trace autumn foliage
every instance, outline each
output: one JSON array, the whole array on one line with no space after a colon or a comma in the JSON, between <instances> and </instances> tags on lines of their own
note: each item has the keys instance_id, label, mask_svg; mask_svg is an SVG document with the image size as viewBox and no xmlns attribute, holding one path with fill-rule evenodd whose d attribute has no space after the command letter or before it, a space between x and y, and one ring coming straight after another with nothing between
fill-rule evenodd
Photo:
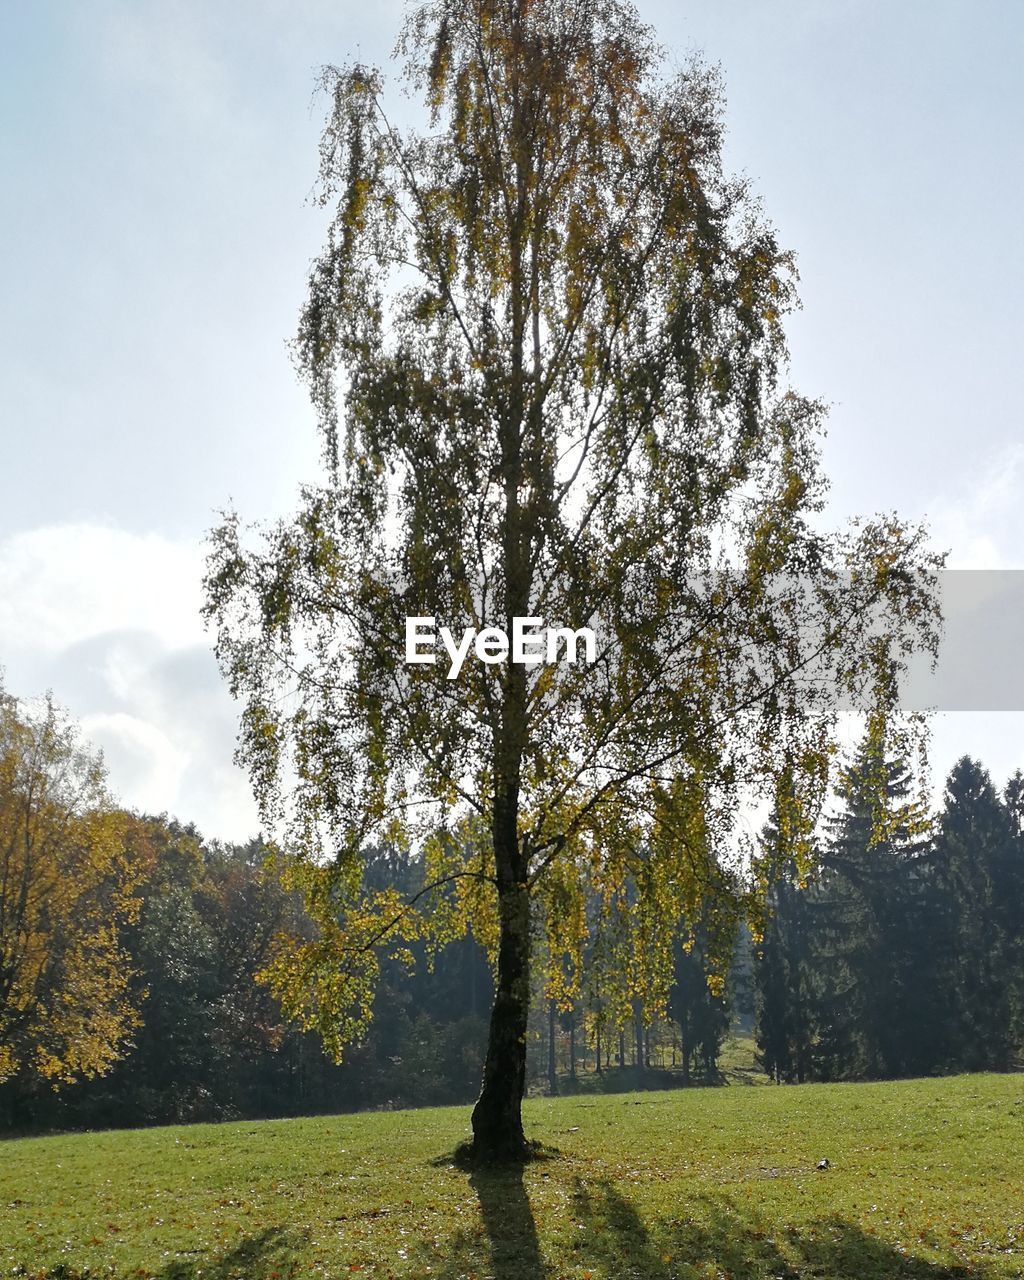
<instances>
[{"instance_id":1,"label":"autumn foliage","mask_svg":"<svg viewBox=\"0 0 1024 1280\"><path fill-rule=\"evenodd\" d=\"M115 808L107 792L102 758L81 745L74 727L48 697L38 709L27 711L0 688L0 1083L18 1075L41 1077L56 1087L105 1072L121 1053L140 1020L131 986L132 972L121 944L121 930L138 915L138 890L148 862L131 817Z\"/></svg>"}]
</instances>

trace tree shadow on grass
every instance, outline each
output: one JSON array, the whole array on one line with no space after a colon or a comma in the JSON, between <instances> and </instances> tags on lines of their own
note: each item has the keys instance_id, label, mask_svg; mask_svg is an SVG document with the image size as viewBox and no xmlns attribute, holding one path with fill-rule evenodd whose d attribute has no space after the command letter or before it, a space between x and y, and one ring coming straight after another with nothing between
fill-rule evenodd
<instances>
[{"instance_id":1,"label":"tree shadow on grass","mask_svg":"<svg viewBox=\"0 0 1024 1280\"><path fill-rule=\"evenodd\" d=\"M734 1205L726 1195L684 1197L674 1211L648 1220L612 1179L574 1179L567 1204L559 1193L557 1220L549 1225L552 1256L546 1259L521 1167L473 1169L467 1179L479 1204L480 1223L461 1228L446 1239L435 1238L409 1250L396 1274L411 1277L431 1276L432 1280L464 1280L469 1274L492 1280L550 1280L568 1268L597 1280L693 1280L710 1275L738 1280L989 1280L988 1269L938 1263L908 1253L852 1223L834 1217L797 1225L768 1219L754 1208ZM174 1259L157 1273L145 1273L153 1280L235 1280L279 1280L310 1268L309 1243L304 1235L275 1227L245 1239L222 1255Z\"/></svg>"},{"instance_id":2,"label":"tree shadow on grass","mask_svg":"<svg viewBox=\"0 0 1024 1280\"><path fill-rule=\"evenodd\" d=\"M755 1209L735 1206L727 1197L703 1196L683 1199L675 1213L648 1221L611 1179L575 1179L568 1204L558 1211L558 1222L550 1224L551 1244L543 1249L521 1169L473 1171L469 1180L479 1202L481 1224L424 1248L420 1258L433 1280L462 1280L472 1274L492 1280L549 1280L569 1269L597 1280L695 1280L699 1277L728 1277L732 1280L988 1280L988 1270L935 1262L916 1256L838 1217L797 1224L768 1220Z\"/></svg>"},{"instance_id":3,"label":"tree shadow on grass","mask_svg":"<svg viewBox=\"0 0 1024 1280\"><path fill-rule=\"evenodd\" d=\"M540 1280L545 1274L534 1217L523 1179L523 1166L515 1166L502 1170L479 1169L470 1174L470 1184L478 1197L483 1225L490 1252L490 1266L495 1280Z\"/></svg>"},{"instance_id":4,"label":"tree shadow on grass","mask_svg":"<svg viewBox=\"0 0 1024 1280\"><path fill-rule=\"evenodd\" d=\"M722 1274L741 1280L984 1280L986 1272L962 1266L947 1266L916 1257L838 1217L797 1226L765 1222L755 1210L741 1210L727 1201L702 1196L679 1206L680 1217L659 1221L653 1232L628 1200L609 1179L588 1184L577 1178L573 1196L573 1210L585 1228L584 1261L597 1277L638 1278L645 1280L680 1280L695 1275Z\"/></svg>"},{"instance_id":5,"label":"tree shadow on grass","mask_svg":"<svg viewBox=\"0 0 1024 1280\"><path fill-rule=\"evenodd\" d=\"M139 1272L156 1280L193 1280L200 1276L205 1280L279 1280L295 1273L293 1263L301 1268L309 1267L305 1252L307 1242L305 1236L278 1226L244 1238L224 1253L212 1256L206 1251L193 1257L177 1257L157 1272Z\"/></svg>"},{"instance_id":6,"label":"tree shadow on grass","mask_svg":"<svg viewBox=\"0 0 1024 1280\"><path fill-rule=\"evenodd\" d=\"M429 1274L432 1280L464 1280L468 1275L493 1280L546 1280L550 1273L542 1258L535 1219L524 1180L524 1171L534 1166L536 1160L552 1159L556 1153L549 1149L539 1149L534 1160L516 1164L474 1166L456 1153L454 1161L468 1176L468 1182L478 1201L480 1216L479 1225L461 1227L445 1240L424 1241L411 1257L412 1269L407 1274L413 1277ZM436 1167L451 1168L453 1157L445 1156L433 1162Z\"/></svg>"}]
</instances>

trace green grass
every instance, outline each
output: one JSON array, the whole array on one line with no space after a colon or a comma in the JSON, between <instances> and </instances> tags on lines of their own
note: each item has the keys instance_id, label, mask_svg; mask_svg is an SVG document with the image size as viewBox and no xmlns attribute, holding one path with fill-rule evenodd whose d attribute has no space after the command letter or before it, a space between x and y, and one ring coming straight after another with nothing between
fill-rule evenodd
<instances>
[{"instance_id":1,"label":"green grass","mask_svg":"<svg viewBox=\"0 0 1024 1280\"><path fill-rule=\"evenodd\" d=\"M729 1083L752 1084L768 1084L772 1082L756 1063L756 1045L753 1035L733 1032L725 1041L719 1054L718 1065L720 1071Z\"/></svg>"},{"instance_id":2,"label":"green grass","mask_svg":"<svg viewBox=\"0 0 1024 1280\"><path fill-rule=\"evenodd\" d=\"M529 1133L561 1153L517 1173L465 1173L448 1156L467 1131L466 1108L75 1135L0 1143L0 1274L45 1277L138 1277L273 1280L290 1276L391 1276L475 1280L662 1280L832 1277L853 1280L1019 1277L1024 1273L1024 1077L971 1076L884 1084L713 1089L532 1100L525 1106Z\"/></svg>"},{"instance_id":3,"label":"green grass","mask_svg":"<svg viewBox=\"0 0 1024 1280\"><path fill-rule=\"evenodd\" d=\"M563 1095L615 1093L682 1088L687 1087L682 1067L669 1065L667 1053L655 1054L652 1067L641 1070L631 1064L623 1068L612 1065L597 1073L590 1062L573 1077L567 1072L560 1072L558 1078L558 1092ZM771 1080L757 1064L757 1050L754 1038L751 1034L737 1030L732 1032L721 1046L717 1062L717 1073L713 1080L705 1080L696 1070L691 1074L690 1087L700 1087L707 1084L770 1084ZM549 1094L546 1076L536 1076L529 1086L530 1096L545 1097Z\"/></svg>"}]
</instances>

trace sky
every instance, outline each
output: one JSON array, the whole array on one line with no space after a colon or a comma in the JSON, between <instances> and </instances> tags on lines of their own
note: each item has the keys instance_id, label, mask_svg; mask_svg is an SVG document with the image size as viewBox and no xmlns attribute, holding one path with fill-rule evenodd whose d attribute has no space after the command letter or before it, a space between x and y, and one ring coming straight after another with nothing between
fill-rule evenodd
<instances>
[{"instance_id":1,"label":"sky","mask_svg":"<svg viewBox=\"0 0 1024 1280\"><path fill-rule=\"evenodd\" d=\"M199 617L204 536L230 502L249 523L289 514L300 484L321 475L313 416L287 353L326 216L310 203L325 103L314 94L318 67L356 57L386 66L403 10L397 0L89 0L7 0L0 12L0 660L7 690L27 698L50 688L105 753L112 787L127 805L196 822L205 835L244 841L259 828L245 777L231 762L237 720ZM1024 239L1019 231L1024 181L1024 6L1017 0L641 0L637 7L678 63L699 49L725 76L728 166L748 175L783 243L797 252L803 309L789 324L793 385L832 405L824 461L832 482L830 518L889 511L929 522L933 540L959 569L1024 569L1024 436L1017 378L1024 346ZM1024 761L1024 714L962 711L936 717L932 758L938 780L963 751L982 758L999 784Z\"/></svg>"}]
</instances>

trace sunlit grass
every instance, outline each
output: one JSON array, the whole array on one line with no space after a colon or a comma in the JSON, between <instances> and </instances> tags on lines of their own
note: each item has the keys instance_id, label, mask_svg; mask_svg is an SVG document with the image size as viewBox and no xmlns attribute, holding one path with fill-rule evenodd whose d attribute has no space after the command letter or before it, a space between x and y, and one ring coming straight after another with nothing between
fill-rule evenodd
<instances>
[{"instance_id":1,"label":"sunlit grass","mask_svg":"<svg viewBox=\"0 0 1024 1280\"><path fill-rule=\"evenodd\" d=\"M1024 1077L966 1076L948 1079L857 1085L709 1089L532 1100L526 1105L529 1134L561 1153L515 1174L466 1174L447 1157L468 1132L466 1108L100 1133L0 1143L0 1274L71 1278L89 1276L278 1280L293 1275L582 1280L841 1277L851 1280L1021 1276L1024 1265Z\"/></svg>"}]
</instances>

